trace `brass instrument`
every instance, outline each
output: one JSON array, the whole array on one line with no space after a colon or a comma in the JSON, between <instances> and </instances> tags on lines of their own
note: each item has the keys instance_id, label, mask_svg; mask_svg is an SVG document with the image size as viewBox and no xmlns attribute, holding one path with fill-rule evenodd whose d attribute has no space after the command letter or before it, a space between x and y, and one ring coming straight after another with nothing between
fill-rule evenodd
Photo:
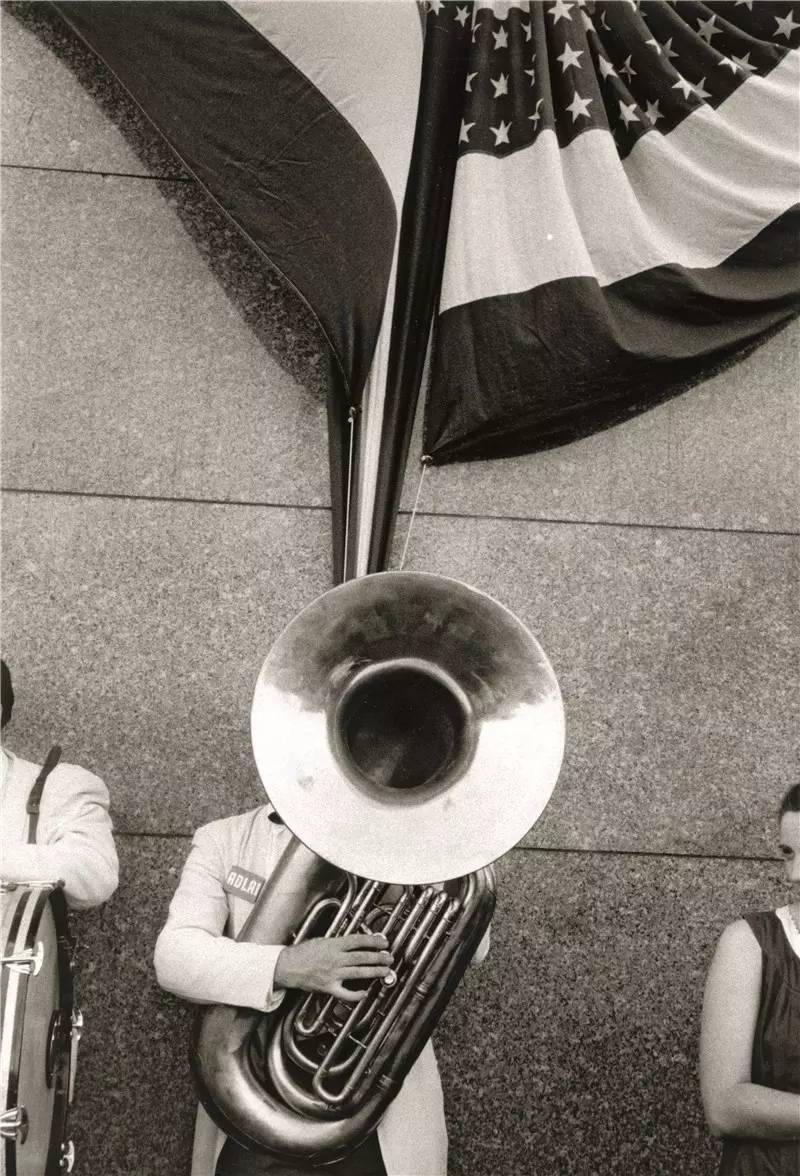
<instances>
[{"instance_id":1,"label":"brass instrument","mask_svg":"<svg viewBox=\"0 0 800 1176\"><path fill-rule=\"evenodd\" d=\"M289 993L273 1014L215 1005L197 1014L191 1061L202 1102L219 1126L242 1145L285 1162L330 1163L346 1155L375 1128L427 1040L489 925L494 907L494 876L489 864L513 846L539 817L556 783L564 748L563 706L555 676L538 642L516 617L497 602L460 582L424 573L389 572L346 582L312 602L284 630L262 666L254 696L251 727L256 765L271 802L294 835L239 937L258 943L296 943L310 937L381 931L395 959L391 975L371 982L366 995L353 1005L323 994Z\"/></svg>"}]
</instances>

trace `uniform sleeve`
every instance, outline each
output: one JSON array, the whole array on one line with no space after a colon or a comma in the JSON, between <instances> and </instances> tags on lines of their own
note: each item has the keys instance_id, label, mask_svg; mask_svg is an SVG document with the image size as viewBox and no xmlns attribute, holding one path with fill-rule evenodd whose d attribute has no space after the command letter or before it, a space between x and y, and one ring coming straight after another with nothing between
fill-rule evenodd
<instances>
[{"instance_id":1,"label":"uniform sleeve","mask_svg":"<svg viewBox=\"0 0 800 1176\"><path fill-rule=\"evenodd\" d=\"M224 935L228 914L228 902L222 883L226 873L223 848L213 825L198 829L170 907L167 921L157 940L154 961L158 982L165 989L184 999L197 1003L221 1003L270 1011L281 1002L283 990L273 990L273 979L276 962L283 945L265 945L236 941Z\"/></svg>"},{"instance_id":2,"label":"uniform sleeve","mask_svg":"<svg viewBox=\"0 0 800 1176\"><path fill-rule=\"evenodd\" d=\"M113 839L108 790L101 779L76 765L64 764L55 769L45 784L36 844L2 844L2 876L10 881L64 881L66 902L74 909L86 909L107 901L118 885L118 859Z\"/></svg>"}]
</instances>

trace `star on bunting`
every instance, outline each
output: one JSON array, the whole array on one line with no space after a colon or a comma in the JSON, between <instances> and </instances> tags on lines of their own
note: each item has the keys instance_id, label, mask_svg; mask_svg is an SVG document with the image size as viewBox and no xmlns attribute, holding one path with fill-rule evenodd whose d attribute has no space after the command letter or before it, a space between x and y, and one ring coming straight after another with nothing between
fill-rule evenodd
<instances>
[{"instance_id":1,"label":"star on bunting","mask_svg":"<svg viewBox=\"0 0 800 1176\"><path fill-rule=\"evenodd\" d=\"M742 57L738 57L735 55L731 55L733 61L742 69L748 72L748 73L756 71L756 67L749 62L750 54L749 52Z\"/></svg>"},{"instance_id":2,"label":"star on bunting","mask_svg":"<svg viewBox=\"0 0 800 1176\"><path fill-rule=\"evenodd\" d=\"M558 60L562 62L562 74L567 68L572 67L582 68L578 60L584 51L575 51L566 43L563 53L556 58Z\"/></svg>"},{"instance_id":3,"label":"star on bunting","mask_svg":"<svg viewBox=\"0 0 800 1176\"><path fill-rule=\"evenodd\" d=\"M594 100L591 98L582 98L575 92L571 103L565 106L565 109L571 112L573 123L581 116L589 118L588 106Z\"/></svg>"},{"instance_id":4,"label":"star on bunting","mask_svg":"<svg viewBox=\"0 0 800 1176\"><path fill-rule=\"evenodd\" d=\"M788 39L791 38L794 29L800 28L800 23L794 22L791 9L785 18L774 17L778 26L772 36L782 35Z\"/></svg>"},{"instance_id":5,"label":"star on bunting","mask_svg":"<svg viewBox=\"0 0 800 1176\"><path fill-rule=\"evenodd\" d=\"M511 126L511 121L507 125L502 119L499 127L489 127L495 136L495 146L499 146L502 143L509 144L508 134Z\"/></svg>"},{"instance_id":6,"label":"star on bunting","mask_svg":"<svg viewBox=\"0 0 800 1176\"><path fill-rule=\"evenodd\" d=\"M659 119L663 119L664 115L660 112L659 107L660 100L653 101L655 102L648 101L647 104L646 116L649 122L654 126Z\"/></svg>"},{"instance_id":7,"label":"star on bunting","mask_svg":"<svg viewBox=\"0 0 800 1176\"><path fill-rule=\"evenodd\" d=\"M573 3L567 3L566 0L555 0L553 7L549 9L549 13L554 19L554 25L558 23L559 19L564 18L571 20L569 13Z\"/></svg>"},{"instance_id":8,"label":"star on bunting","mask_svg":"<svg viewBox=\"0 0 800 1176\"><path fill-rule=\"evenodd\" d=\"M633 122L640 121L639 117L635 113L636 107L636 103L626 104L620 100L619 103L621 118L626 127Z\"/></svg>"},{"instance_id":9,"label":"star on bunting","mask_svg":"<svg viewBox=\"0 0 800 1176\"><path fill-rule=\"evenodd\" d=\"M671 87L682 91L684 98L688 99L691 95L693 91L693 85L686 79L679 75L679 80Z\"/></svg>"},{"instance_id":10,"label":"star on bunting","mask_svg":"<svg viewBox=\"0 0 800 1176\"><path fill-rule=\"evenodd\" d=\"M711 44L711 40L714 35L720 35L722 30L716 27L716 14L714 14L706 21L700 20L697 29L698 34L709 44Z\"/></svg>"}]
</instances>

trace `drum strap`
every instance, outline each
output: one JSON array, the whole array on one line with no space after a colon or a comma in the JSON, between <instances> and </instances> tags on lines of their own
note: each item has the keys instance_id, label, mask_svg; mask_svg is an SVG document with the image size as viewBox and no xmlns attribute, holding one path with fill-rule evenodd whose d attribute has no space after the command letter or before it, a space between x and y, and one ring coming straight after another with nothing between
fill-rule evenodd
<instances>
[{"instance_id":1,"label":"drum strap","mask_svg":"<svg viewBox=\"0 0 800 1176\"><path fill-rule=\"evenodd\" d=\"M59 762L62 752L61 746L56 745L51 748L39 773L32 787L26 806L26 810L29 816L27 842L31 844L35 843L42 795L47 778Z\"/></svg>"}]
</instances>

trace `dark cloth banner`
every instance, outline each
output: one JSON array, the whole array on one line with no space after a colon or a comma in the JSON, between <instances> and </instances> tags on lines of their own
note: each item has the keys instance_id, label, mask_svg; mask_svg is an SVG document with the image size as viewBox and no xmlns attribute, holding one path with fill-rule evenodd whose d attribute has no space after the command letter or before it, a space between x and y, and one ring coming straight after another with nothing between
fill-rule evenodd
<instances>
[{"instance_id":1,"label":"dark cloth banner","mask_svg":"<svg viewBox=\"0 0 800 1176\"><path fill-rule=\"evenodd\" d=\"M309 305L330 347L329 423L336 579L341 578L350 407L359 405L380 330L394 252L407 165L397 122L408 109L412 129L418 91L421 42L419 20L413 5L374 7L366 20L362 4L252 3L229 4L196 0L97 2L78 0L53 6L115 74L184 163L260 254L271 262ZM385 60L399 53L400 65L387 80Z\"/></svg>"},{"instance_id":2,"label":"dark cloth banner","mask_svg":"<svg viewBox=\"0 0 800 1176\"><path fill-rule=\"evenodd\" d=\"M425 449L435 462L498 457L568 442L641 411L711 374L760 342L800 309L798 258L798 114L800 6L787 3L556 2L475 6L471 12L472 40L462 95L459 149L425 420ZM436 3L428 16L430 22L460 22L464 5Z\"/></svg>"}]
</instances>

